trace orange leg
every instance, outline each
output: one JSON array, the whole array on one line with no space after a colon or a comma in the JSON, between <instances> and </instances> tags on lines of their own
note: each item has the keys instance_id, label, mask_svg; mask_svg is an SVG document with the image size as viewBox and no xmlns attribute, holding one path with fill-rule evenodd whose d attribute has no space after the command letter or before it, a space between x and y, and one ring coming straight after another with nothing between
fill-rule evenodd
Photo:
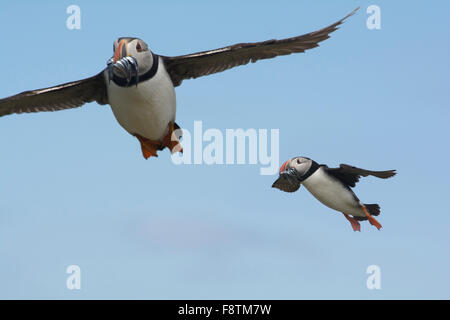
<instances>
[{"instance_id":1,"label":"orange leg","mask_svg":"<svg viewBox=\"0 0 450 320\"><path fill-rule=\"evenodd\" d=\"M379 231L382 227L381 224L372 216L369 213L364 205L363 204L362 208L371 225L374 225Z\"/></svg>"},{"instance_id":2,"label":"orange leg","mask_svg":"<svg viewBox=\"0 0 450 320\"><path fill-rule=\"evenodd\" d=\"M147 159L152 156L157 157L157 150L160 148L161 144L159 141L155 141L148 139L136 134L136 138L140 141L142 152L143 155L145 159Z\"/></svg>"},{"instance_id":3,"label":"orange leg","mask_svg":"<svg viewBox=\"0 0 450 320\"><path fill-rule=\"evenodd\" d=\"M358 231L360 232L361 230L360 231L360 226L359 222L355 219L344 213L343 214L348 221L350 222L352 227L355 232Z\"/></svg>"},{"instance_id":4,"label":"orange leg","mask_svg":"<svg viewBox=\"0 0 450 320\"><path fill-rule=\"evenodd\" d=\"M182 147L174 131L174 123L170 121L169 126L169 131L167 135L163 138L162 146L165 147L169 148L172 154L176 152L181 152L182 154L183 150Z\"/></svg>"},{"instance_id":5,"label":"orange leg","mask_svg":"<svg viewBox=\"0 0 450 320\"><path fill-rule=\"evenodd\" d=\"M163 138L162 142L155 140L151 140L136 134L135 135L139 141L141 145L142 152L145 159L147 159L152 156L157 157L157 151L163 149L168 146L172 153L178 152L182 152L183 150L179 141L174 131L174 124L172 121L168 126L168 131L167 135Z\"/></svg>"}]
</instances>

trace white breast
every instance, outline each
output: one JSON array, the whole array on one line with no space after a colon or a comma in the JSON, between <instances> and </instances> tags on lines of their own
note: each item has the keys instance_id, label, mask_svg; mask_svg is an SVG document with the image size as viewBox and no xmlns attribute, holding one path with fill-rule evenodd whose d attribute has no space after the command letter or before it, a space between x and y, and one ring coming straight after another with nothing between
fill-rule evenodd
<instances>
[{"instance_id":1,"label":"white breast","mask_svg":"<svg viewBox=\"0 0 450 320\"><path fill-rule=\"evenodd\" d=\"M150 79L140 83L136 86L124 87L117 86L112 80L108 86L108 95L109 103L116 118L120 125L131 134L138 134L146 138L153 140L161 140L167 132L169 122L174 121L176 112L176 104L175 91L171 80L164 66L164 62L160 59L157 73ZM104 78L108 79L107 71Z\"/></svg>"},{"instance_id":2,"label":"white breast","mask_svg":"<svg viewBox=\"0 0 450 320\"><path fill-rule=\"evenodd\" d=\"M338 181L328 175L323 167L320 167L316 172L306 179L302 183L315 198L325 205L337 211L356 216L365 216L358 203L353 196L353 192L345 187Z\"/></svg>"}]
</instances>

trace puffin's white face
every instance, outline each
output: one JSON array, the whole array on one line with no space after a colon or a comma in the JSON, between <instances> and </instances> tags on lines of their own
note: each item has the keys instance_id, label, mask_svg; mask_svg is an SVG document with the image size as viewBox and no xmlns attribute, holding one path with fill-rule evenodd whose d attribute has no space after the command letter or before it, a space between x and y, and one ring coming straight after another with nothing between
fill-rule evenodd
<instances>
[{"instance_id":1,"label":"puffin's white face","mask_svg":"<svg viewBox=\"0 0 450 320\"><path fill-rule=\"evenodd\" d=\"M149 52L148 46L143 40L136 38L119 38L114 42L113 46L114 56L113 58L115 62L125 57L130 56L135 58L139 60L139 57L143 56L147 52Z\"/></svg>"},{"instance_id":2,"label":"puffin's white face","mask_svg":"<svg viewBox=\"0 0 450 320\"><path fill-rule=\"evenodd\" d=\"M290 160L289 161L286 167L288 167L294 169L300 177L304 175L308 172L311 167L313 162L311 159L304 157L297 157Z\"/></svg>"},{"instance_id":3,"label":"puffin's white face","mask_svg":"<svg viewBox=\"0 0 450 320\"><path fill-rule=\"evenodd\" d=\"M297 157L291 159L287 161L280 167L279 174L280 177L276 180L272 186L286 192L295 192L300 188L302 177L306 175L310 169L314 162L310 159L305 157Z\"/></svg>"}]
</instances>

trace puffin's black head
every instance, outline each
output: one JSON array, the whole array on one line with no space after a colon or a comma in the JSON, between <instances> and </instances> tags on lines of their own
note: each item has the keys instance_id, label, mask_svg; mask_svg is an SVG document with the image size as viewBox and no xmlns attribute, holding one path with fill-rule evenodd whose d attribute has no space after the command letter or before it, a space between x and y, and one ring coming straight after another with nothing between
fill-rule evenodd
<instances>
[{"instance_id":1,"label":"puffin's black head","mask_svg":"<svg viewBox=\"0 0 450 320\"><path fill-rule=\"evenodd\" d=\"M297 191L300 187L301 182L306 179L317 164L316 162L306 157L297 157L291 159L287 161L280 167L279 174L279 178L273 183L272 187L277 188L283 191L288 192L293 192Z\"/></svg>"},{"instance_id":2,"label":"puffin's black head","mask_svg":"<svg viewBox=\"0 0 450 320\"><path fill-rule=\"evenodd\" d=\"M140 75L148 71L151 67L153 63L153 56L146 43L142 40L138 38L128 37L121 37L116 40L113 45L113 50L114 54L112 58L107 61L110 80L112 77L113 73L122 78L126 78L128 84L132 77L136 77L136 86Z\"/></svg>"}]
</instances>

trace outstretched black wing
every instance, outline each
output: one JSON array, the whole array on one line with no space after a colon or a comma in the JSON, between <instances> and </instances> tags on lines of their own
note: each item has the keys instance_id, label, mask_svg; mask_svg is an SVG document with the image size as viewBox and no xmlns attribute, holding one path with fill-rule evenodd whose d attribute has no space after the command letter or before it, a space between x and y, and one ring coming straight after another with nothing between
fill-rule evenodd
<instances>
[{"instance_id":1,"label":"outstretched black wing","mask_svg":"<svg viewBox=\"0 0 450 320\"><path fill-rule=\"evenodd\" d=\"M270 40L262 42L250 43L242 43L218 49L190 54L181 56L171 57L161 56L170 75L173 82L174 86L179 86L184 79L195 78L223 71L237 66L244 65L250 62L255 62L262 59L267 59L282 55L288 55L294 53L299 53L318 46L318 43L329 38L331 33L335 31L345 20L356 12L360 8L358 7L347 16L335 23L327 27L304 35L280 40Z\"/></svg>"},{"instance_id":2,"label":"outstretched black wing","mask_svg":"<svg viewBox=\"0 0 450 320\"><path fill-rule=\"evenodd\" d=\"M385 179L392 177L396 174L396 170L380 171L371 171L344 164L341 164L339 168L326 168L328 173L336 178L346 185L350 187L355 187L356 183L360 180L360 177L366 177L370 175L380 178Z\"/></svg>"},{"instance_id":3,"label":"outstretched black wing","mask_svg":"<svg viewBox=\"0 0 450 320\"><path fill-rule=\"evenodd\" d=\"M2 99L0 99L0 117L15 113L25 113L45 111L54 111L79 107L86 103L95 101L101 104L108 104L107 100L106 83L102 72L95 76L85 79L71 82L48 88L41 89L23 92L19 94Z\"/></svg>"}]
</instances>

